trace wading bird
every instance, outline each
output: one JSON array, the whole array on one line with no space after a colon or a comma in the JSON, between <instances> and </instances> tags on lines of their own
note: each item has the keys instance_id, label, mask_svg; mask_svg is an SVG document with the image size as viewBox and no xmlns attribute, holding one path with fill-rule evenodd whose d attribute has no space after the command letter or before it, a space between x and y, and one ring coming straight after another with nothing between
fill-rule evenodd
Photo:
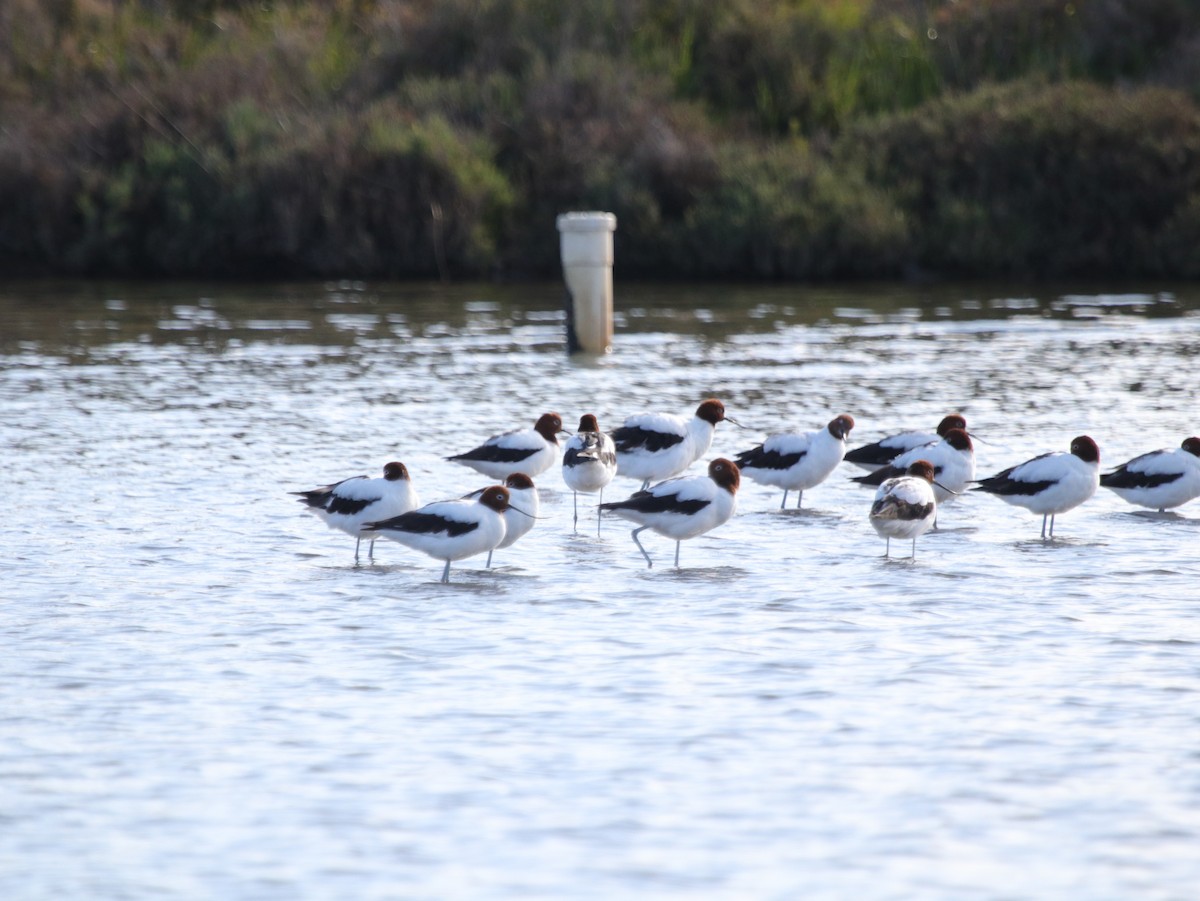
<instances>
[{"instance_id":1,"label":"wading bird","mask_svg":"<svg viewBox=\"0 0 1200 901\"><path fill-rule=\"evenodd\" d=\"M980 481L973 489L995 495L1007 503L1023 507L1043 517L1041 537L1047 539L1047 522L1049 526L1049 538L1054 538L1054 523L1056 515L1068 511L1081 504L1093 495L1099 485L1099 449L1095 441L1087 436L1078 436L1071 443L1069 453L1061 452L1046 453Z\"/></svg>"},{"instance_id":2,"label":"wading bird","mask_svg":"<svg viewBox=\"0 0 1200 901\"><path fill-rule=\"evenodd\" d=\"M708 532L727 521L734 513L740 477L737 465L728 459L717 458L709 464L707 477L681 477L664 481L646 490L639 491L624 501L602 504L600 508L641 525L632 531L632 538L650 567L654 564L638 538L639 533L648 529L676 541L675 565L678 569L680 542Z\"/></svg>"},{"instance_id":3,"label":"wading bird","mask_svg":"<svg viewBox=\"0 0 1200 901\"><path fill-rule=\"evenodd\" d=\"M363 538L369 541L368 559L373 560L374 541L378 535L363 529L365 522L394 516L416 508L419 504L418 496L412 485L407 468L400 462L390 462L385 465L382 478L356 476L316 489L294 492L306 506L329 526L345 532L356 538L355 563L359 561L359 548Z\"/></svg>"}]
</instances>

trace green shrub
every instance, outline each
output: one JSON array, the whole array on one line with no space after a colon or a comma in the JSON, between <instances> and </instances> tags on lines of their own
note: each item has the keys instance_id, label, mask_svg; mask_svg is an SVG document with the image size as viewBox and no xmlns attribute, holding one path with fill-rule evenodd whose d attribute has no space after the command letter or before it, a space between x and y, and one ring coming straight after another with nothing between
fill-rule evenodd
<instances>
[{"instance_id":1,"label":"green shrub","mask_svg":"<svg viewBox=\"0 0 1200 901\"><path fill-rule=\"evenodd\" d=\"M550 274L558 271L558 248L554 230L555 215L568 210L607 208L619 216L621 246L631 246L630 266L640 266L636 255L654 252L655 241L644 242L643 228L655 232L659 223L674 220L712 176L711 143L708 124L691 105L672 101L665 79L645 77L609 57L590 51L535 65L527 76L520 106L507 121L495 123L497 162L510 176L520 201L514 211L508 254L519 272Z\"/></svg>"},{"instance_id":2,"label":"green shrub","mask_svg":"<svg viewBox=\"0 0 1200 901\"><path fill-rule=\"evenodd\" d=\"M763 4L754 0L734 0L728 3L705 3L694 0L673 0L654 5L654 31L640 40L641 55L654 60L654 48L670 48L667 60L680 93L703 101L722 117L744 118L770 134L810 134L827 129L836 130L853 117L865 113L909 107L935 94L939 83L923 32L893 13L877 11L872 0L803 0Z\"/></svg>"},{"instance_id":3,"label":"green shrub","mask_svg":"<svg viewBox=\"0 0 1200 901\"><path fill-rule=\"evenodd\" d=\"M910 263L961 273L1196 273L1196 102L1200 100L1200 5L1188 0L760 0L381 0L10 0L0 4L0 264L42 271L141 274L430 276L558 273L554 216L568 209L608 208L619 216L618 263L623 274L816 277L897 273Z\"/></svg>"},{"instance_id":4,"label":"green shrub","mask_svg":"<svg viewBox=\"0 0 1200 901\"><path fill-rule=\"evenodd\" d=\"M937 35L934 57L947 83L969 88L986 81L1015 79L1037 75L1053 78L1089 78L1110 83L1118 79L1145 78L1156 80L1171 67L1180 53L1187 53L1188 39L1200 31L1200 6L1188 0L998 0L956 0L942 3L933 15L932 25Z\"/></svg>"},{"instance_id":5,"label":"green shrub","mask_svg":"<svg viewBox=\"0 0 1200 901\"><path fill-rule=\"evenodd\" d=\"M967 95L932 102L912 111L858 126L845 136L837 153L863 160L874 184L892 187L912 226L919 263L936 269L972 273L1015 273L1036 275L1135 274L1156 271L1158 234L1200 188L1200 110L1182 94L1160 89L1119 92L1084 83L1049 85L1023 83L982 89Z\"/></svg>"},{"instance_id":6,"label":"green shrub","mask_svg":"<svg viewBox=\"0 0 1200 901\"><path fill-rule=\"evenodd\" d=\"M69 196L70 214L53 217L54 228L37 243L21 235L20 218L36 219L37 203L0 208L0 252L67 271L197 275L274 274L420 276L484 274L499 264L498 240L514 198L507 181L491 162L492 150L486 139L435 118L412 120L387 105L323 120L296 119L284 130L245 99L225 110L226 134L189 139L146 125L147 114L117 108L114 121L98 122L96 146L127 149L127 158L120 162L102 156L51 180L33 158L18 159L14 148L0 145L0 202L32 189L42 202ZM64 147L80 138L65 136Z\"/></svg>"},{"instance_id":7,"label":"green shrub","mask_svg":"<svg viewBox=\"0 0 1200 901\"><path fill-rule=\"evenodd\" d=\"M817 159L799 144L780 144L764 147L733 145L723 147L719 157L719 181L686 214L681 225L677 266L689 275L731 277L749 275L761 278L819 278L896 274L908 254L908 236L903 216L882 192L867 184L861 173Z\"/></svg>"},{"instance_id":8,"label":"green shrub","mask_svg":"<svg viewBox=\"0 0 1200 901\"><path fill-rule=\"evenodd\" d=\"M213 209L218 223L235 236L228 251L241 267L296 271L325 276L349 273L397 277L479 275L499 265L497 241L513 197L504 176L490 163L491 147L482 136L456 129L441 119L410 120L393 107L382 106L296 127L288 143L267 145L260 151L230 160L231 199Z\"/></svg>"}]
</instances>

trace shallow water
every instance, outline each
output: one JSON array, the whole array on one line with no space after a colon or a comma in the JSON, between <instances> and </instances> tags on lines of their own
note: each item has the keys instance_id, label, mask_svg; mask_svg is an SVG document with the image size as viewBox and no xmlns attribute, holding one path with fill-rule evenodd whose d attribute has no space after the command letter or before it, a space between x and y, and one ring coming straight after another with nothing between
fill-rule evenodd
<instances>
[{"instance_id":1,"label":"shallow water","mask_svg":"<svg viewBox=\"0 0 1200 901\"><path fill-rule=\"evenodd\" d=\"M404 460L424 501L457 496L487 481L442 458L553 408L572 426L587 411L609 427L636 410L686 413L715 394L747 428L719 427L711 454L733 455L775 430L817 428L843 410L858 419L852 446L962 410L975 434L981 476L1092 434L1106 466L1199 432L1194 371L1200 348L1200 294L1192 290L858 287L620 286L616 352L599 360L565 358L558 286L124 285L39 283L0 289L0 394L10 513L0 537L0 697L0 896L7 898L450 898L1192 898L1200 881L1200 628L1200 501L1163 516L1139 512L1106 490L1057 520L1057 541L1039 541L1040 517L975 494L946 506L913 560L884 558L850 465L804 496L805 510L778 511L779 492L745 483L734 520L685 546L676 571L669 540L643 535L657 566L648 571L621 521L571 523L571 497L555 469L539 478L545 520L484 570L482 557L456 564L446 586L437 562L381 540L372 565L353 566L353 540L309 517L287 493ZM636 487L618 479L609 499Z\"/></svg>"}]
</instances>

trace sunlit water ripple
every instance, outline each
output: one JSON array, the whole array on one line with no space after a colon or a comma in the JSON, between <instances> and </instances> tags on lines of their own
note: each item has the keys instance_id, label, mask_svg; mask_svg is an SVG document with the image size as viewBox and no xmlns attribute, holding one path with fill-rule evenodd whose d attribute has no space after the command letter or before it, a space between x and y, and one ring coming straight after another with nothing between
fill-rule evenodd
<instances>
[{"instance_id":1,"label":"sunlit water ripple","mask_svg":"<svg viewBox=\"0 0 1200 901\"><path fill-rule=\"evenodd\" d=\"M1042 297L916 289L623 289L616 353L590 362L562 355L558 289L314 286L250 290L97 286L11 289L0 295L0 393L10 515L1 536L0 895L5 898L810 898L1193 898L1200 881L1200 629L1200 507L1143 515L1106 491L1058 520L1056 542L1039 541L1040 518L975 494L946 507L915 559L885 559L848 464L805 496L806 510L778 511L778 491L745 484L735 520L684 547L677 571L671 541L644 536L657 565L648 571L621 521L571 523L571 496L555 470L539 479L545 520L485 570L481 558L454 565L451 585L439 585L440 563L381 540L374 565L353 566L353 540L313 520L285 493L404 460L424 501L457 496L487 481L442 458L553 408L572 426L585 411L610 427L635 410L685 412L715 394L748 429L718 428L712 454L733 455L775 430L816 428L843 410L858 419L853 445L960 410L969 418L983 475L1091 433L1108 465L1199 432L1194 372L1200 337L1197 297L1059 292Z\"/></svg>"}]
</instances>

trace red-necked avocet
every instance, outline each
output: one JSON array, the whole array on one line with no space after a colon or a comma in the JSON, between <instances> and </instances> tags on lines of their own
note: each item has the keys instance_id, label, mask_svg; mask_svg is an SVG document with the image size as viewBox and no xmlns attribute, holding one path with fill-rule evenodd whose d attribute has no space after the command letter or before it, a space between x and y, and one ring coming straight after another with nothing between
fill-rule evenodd
<instances>
[{"instance_id":1,"label":"red-necked avocet","mask_svg":"<svg viewBox=\"0 0 1200 901\"><path fill-rule=\"evenodd\" d=\"M1200 495L1200 437L1188 437L1179 448L1155 450L1136 457L1100 477L1100 485L1110 489L1128 503L1162 511L1185 504Z\"/></svg>"},{"instance_id":2,"label":"red-necked avocet","mask_svg":"<svg viewBox=\"0 0 1200 901\"><path fill-rule=\"evenodd\" d=\"M870 486L878 486L888 479L900 477L906 473L908 466L920 459L927 459L934 467L934 495L939 508L964 492L975 477L975 456L971 438L965 430L956 428L948 431L943 439L937 443L912 450L898 456L892 462L864 476L856 477L851 481ZM934 529L938 525L935 518Z\"/></svg>"},{"instance_id":3,"label":"red-necked avocet","mask_svg":"<svg viewBox=\"0 0 1200 901\"><path fill-rule=\"evenodd\" d=\"M849 450L845 455L844 460L868 470L874 470L890 463L898 456L915 448L937 443L952 428L966 429L966 419L960 414L956 413L945 416L939 424L935 433L916 431L907 431L887 436L873 443Z\"/></svg>"},{"instance_id":4,"label":"red-necked avocet","mask_svg":"<svg viewBox=\"0 0 1200 901\"><path fill-rule=\"evenodd\" d=\"M385 465L382 477L355 476L317 489L294 492L306 506L329 526L343 531L356 538L355 562L358 563L361 540L366 539L369 543L368 557L373 560L375 534L362 528L369 521L392 517L416 508L419 504L418 495L412 485L407 467L401 462L390 462Z\"/></svg>"},{"instance_id":5,"label":"red-necked avocet","mask_svg":"<svg viewBox=\"0 0 1200 901\"><path fill-rule=\"evenodd\" d=\"M890 542L892 538L912 540L912 556L914 560L916 539L931 528L935 520L937 503L934 494L934 466L927 460L917 460L910 464L904 475L886 480L879 486L869 513L869 520L878 534L886 539L885 557L890 556Z\"/></svg>"},{"instance_id":6,"label":"red-necked avocet","mask_svg":"<svg viewBox=\"0 0 1200 901\"><path fill-rule=\"evenodd\" d=\"M725 408L720 400L710 398L702 402L691 419L669 414L653 413L637 414L626 419L623 425L610 433L616 447L619 475L641 480L644 491L651 482L667 479L682 472L707 452L711 444L716 424L725 421L739 424L726 415Z\"/></svg>"},{"instance_id":7,"label":"red-necked avocet","mask_svg":"<svg viewBox=\"0 0 1200 901\"><path fill-rule=\"evenodd\" d=\"M842 460L845 453L845 440L854 426L854 418L848 414L842 414L832 419L823 429L802 433L790 433L771 435L759 446L736 455L735 460L742 475L758 483L785 489L779 509L784 509L789 491L798 491L796 509L801 507L804 490L815 487L827 478Z\"/></svg>"},{"instance_id":8,"label":"red-necked avocet","mask_svg":"<svg viewBox=\"0 0 1200 901\"><path fill-rule=\"evenodd\" d=\"M578 515L577 494L599 493L602 502L604 488L611 482L616 473L617 465L615 446L611 438L600 430L596 416L592 413L581 416L578 432L566 441L562 464L562 478L573 493L574 505L574 522L577 527ZM599 532L600 515L598 510L597 516Z\"/></svg>"},{"instance_id":9,"label":"red-necked avocet","mask_svg":"<svg viewBox=\"0 0 1200 901\"><path fill-rule=\"evenodd\" d=\"M972 489L992 494L1008 503L1023 507L1043 517L1041 538L1047 538L1047 523L1049 527L1049 537L1053 539L1055 517L1080 505L1094 494L1099 484L1099 449L1095 441L1087 436L1078 436L1071 443L1069 452L1055 452L1044 454L982 480Z\"/></svg>"},{"instance_id":10,"label":"red-necked avocet","mask_svg":"<svg viewBox=\"0 0 1200 901\"><path fill-rule=\"evenodd\" d=\"M727 521L734 514L740 477L736 464L726 458L718 458L709 463L707 477L681 477L668 480L636 493L624 501L601 504L601 508L640 525L632 531L632 537L650 568L654 564L638 538L639 533L648 529L676 541L675 566L678 567L680 542L708 532Z\"/></svg>"},{"instance_id":11,"label":"red-necked avocet","mask_svg":"<svg viewBox=\"0 0 1200 901\"><path fill-rule=\"evenodd\" d=\"M531 429L515 430L492 436L479 446L462 454L451 456L446 459L465 465L490 478L501 480L514 473L521 472L533 478L550 468L558 459L559 446L557 436L564 433L561 417L556 413L544 413Z\"/></svg>"},{"instance_id":12,"label":"red-necked avocet","mask_svg":"<svg viewBox=\"0 0 1200 901\"><path fill-rule=\"evenodd\" d=\"M493 549L503 541L506 533L504 514L510 503L509 490L503 486L495 485L484 489L476 497L435 502L383 521L367 523L364 528L445 562L441 582L449 582L450 562L464 559Z\"/></svg>"}]
</instances>

